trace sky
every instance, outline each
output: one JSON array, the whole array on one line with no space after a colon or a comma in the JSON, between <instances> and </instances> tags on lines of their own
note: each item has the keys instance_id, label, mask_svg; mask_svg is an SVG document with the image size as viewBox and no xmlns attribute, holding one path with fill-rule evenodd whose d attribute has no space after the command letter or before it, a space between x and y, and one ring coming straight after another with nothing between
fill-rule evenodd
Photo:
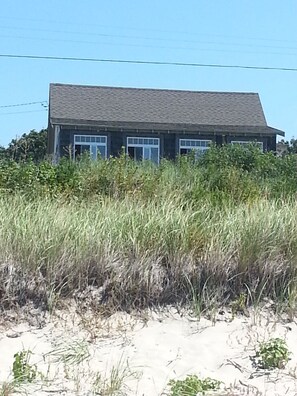
<instances>
[{"instance_id":1,"label":"sky","mask_svg":"<svg viewBox=\"0 0 297 396\"><path fill-rule=\"evenodd\" d=\"M14 58L9 58L1 55L29 55L86 58L152 61L287 68L297 68L297 0L259 0L136 0L52 0L48 1L26 0L1 0L0 17L0 144L5 146L13 139L33 129L38 130L47 127L47 109L50 82L128 87L175 89L206 91L259 92L268 125L285 131L287 140L297 136L297 71L239 69L161 65L155 65Z\"/></svg>"}]
</instances>

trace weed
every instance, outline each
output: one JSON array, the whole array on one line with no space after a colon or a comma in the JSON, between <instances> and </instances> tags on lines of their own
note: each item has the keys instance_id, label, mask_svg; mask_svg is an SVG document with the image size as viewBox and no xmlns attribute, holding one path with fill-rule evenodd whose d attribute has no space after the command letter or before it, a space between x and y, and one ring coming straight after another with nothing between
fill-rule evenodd
<instances>
[{"instance_id":1,"label":"weed","mask_svg":"<svg viewBox=\"0 0 297 396\"><path fill-rule=\"evenodd\" d=\"M87 342L83 340L75 340L75 341L58 345L55 349L48 353L49 356L53 356L56 363L61 362L65 364L73 365L78 365L90 357L89 347Z\"/></svg>"},{"instance_id":2,"label":"weed","mask_svg":"<svg viewBox=\"0 0 297 396\"><path fill-rule=\"evenodd\" d=\"M205 394L206 391L214 390L218 390L222 382L209 378L201 379L195 375L189 375L183 380L171 380L169 383L170 388L170 392L169 396L196 396L198 393Z\"/></svg>"},{"instance_id":3,"label":"weed","mask_svg":"<svg viewBox=\"0 0 297 396\"><path fill-rule=\"evenodd\" d=\"M247 300L247 296L246 293L240 293L239 297L236 299L231 303L232 318L233 320L235 316L240 313L241 314L245 313L246 309Z\"/></svg>"},{"instance_id":4,"label":"weed","mask_svg":"<svg viewBox=\"0 0 297 396\"><path fill-rule=\"evenodd\" d=\"M258 364L261 368L268 369L272 369L277 368L281 369L284 368L289 360L290 353L288 349L287 345L285 341L279 338L273 338L266 342L262 342L259 346L259 348L256 352L256 358L258 358Z\"/></svg>"},{"instance_id":5,"label":"weed","mask_svg":"<svg viewBox=\"0 0 297 396\"><path fill-rule=\"evenodd\" d=\"M112 367L109 373L104 375L98 372L95 376L95 379L93 383L93 390L94 394L102 396L124 396L126 387L125 381L129 379L139 379L139 373L130 369L128 363L124 364L121 359L117 365Z\"/></svg>"},{"instance_id":6,"label":"weed","mask_svg":"<svg viewBox=\"0 0 297 396\"><path fill-rule=\"evenodd\" d=\"M29 382L33 382L36 378L37 374L37 369L36 365L31 365L29 361L30 359L30 355L33 353L29 350L24 350L20 352L19 352L14 355L14 359L12 371L13 371L14 381L17 383Z\"/></svg>"}]
</instances>

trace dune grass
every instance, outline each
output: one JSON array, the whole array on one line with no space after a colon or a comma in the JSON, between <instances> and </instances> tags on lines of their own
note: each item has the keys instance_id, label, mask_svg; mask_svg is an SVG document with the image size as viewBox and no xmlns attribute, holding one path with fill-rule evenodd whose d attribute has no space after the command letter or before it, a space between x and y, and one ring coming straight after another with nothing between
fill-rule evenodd
<instances>
[{"instance_id":1,"label":"dune grass","mask_svg":"<svg viewBox=\"0 0 297 396\"><path fill-rule=\"evenodd\" d=\"M67 202L61 199L40 198L30 201L21 196L0 198L0 297L2 306L25 303L30 299L39 304L47 304L52 293L60 297L71 296L91 285L101 289L102 302L116 308L142 307L154 304L183 303L195 298L205 305L211 300L228 303L242 293L248 293L252 303L267 297L294 305L296 299L297 239L297 205L293 203L268 202L264 200L251 204L244 203L235 207L216 209L209 203L201 204L199 208L187 206L169 193L165 200L142 203L131 199L116 200L111 198Z\"/></svg>"},{"instance_id":2,"label":"dune grass","mask_svg":"<svg viewBox=\"0 0 297 396\"><path fill-rule=\"evenodd\" d=\"M297 190L296 156L276 157L270 153L262 154L253 146L248 150L230 146L221 148L213 147L198 161L191 157L179 158L175 163L163 159L159 167L148 163L135 163L124 156L93 162L87 158L77 163L63 159L56 167L48 162L42 164L6 162L0 165L0 302L2 307L22 305L30 301L49 309L61 298L76 296L91 285L99 291L98 303L113 310L139 308L153 305L193 303L200 307L226 304L239 298L249 304L257 304L267 297L293 310L296 304L297 246L297 205L295 201Z\"/></svg>"}]
</instances>

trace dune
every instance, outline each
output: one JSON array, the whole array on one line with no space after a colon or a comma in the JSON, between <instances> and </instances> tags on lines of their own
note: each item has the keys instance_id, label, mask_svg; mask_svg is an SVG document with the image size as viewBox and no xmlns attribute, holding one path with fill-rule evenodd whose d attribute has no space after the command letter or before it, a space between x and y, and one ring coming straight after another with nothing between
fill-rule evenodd
<instances>
[{"instance_id":1,"label":"dune","mask_svg":"<svg viewBox=\"0 0 297 396\"><path fill-rule=\"evenodd\" d=\"M218 395L264 395L275 396L280 395L297 396L297 322L284 316L277 316L267 309L249 311L247 315L233 317L227 309L214 314L211 318L203 317L198 319L186 311L178 312L175 308L159 311L147 311L137 314L117 313L108 318L88 311L79 311L73 304L71 308L57 311L52 315L46 314L41 325L22 320L18 323L12 320L2 323L0 343L0 379L2 388L11 386L11 395L18 391L25 392L29 395L89 395L93 394L147 396L170 395L168 383L171 379L183 379L188 375L194 374L201 378L209 377L222 382ZM291 353L289 362L284 369L264 370L255 365L255 352L260 342L276 337L280 337L285 340ZM23 381L16 385L13 384L13 369L14 355L22 351L31 351L27 363L37 374L35 380L30 383Z\"/></svg>"}]
</instances>

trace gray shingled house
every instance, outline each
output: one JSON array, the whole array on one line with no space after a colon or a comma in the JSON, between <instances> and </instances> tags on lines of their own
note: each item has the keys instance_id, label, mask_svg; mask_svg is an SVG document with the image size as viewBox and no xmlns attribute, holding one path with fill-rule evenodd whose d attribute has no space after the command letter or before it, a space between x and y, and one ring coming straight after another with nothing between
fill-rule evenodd
<instances>
[{"instance_id":1,"label":"gray shingled house","mask_svg":"<svg viewBox=\"0 0 297 396\"><path fill-rule=\"evenodd\" d=\"M258 93L208 92L154 89L144 89L56 84L50 84L49 104L48 151L56 160L61 156L71 154L75 158L87 150L92 158L114 156L118 155L124 146L127 153L134 159L149 159L157 163L160 157L173 159L180 154L185 154L193 150L199 155L205 151L212 142L221 145L227 143L245 145L251 142L256 142L262 150L276 150L276 135L284 136L284 132L267 125Z\"/></svg>"}]
</instances>

